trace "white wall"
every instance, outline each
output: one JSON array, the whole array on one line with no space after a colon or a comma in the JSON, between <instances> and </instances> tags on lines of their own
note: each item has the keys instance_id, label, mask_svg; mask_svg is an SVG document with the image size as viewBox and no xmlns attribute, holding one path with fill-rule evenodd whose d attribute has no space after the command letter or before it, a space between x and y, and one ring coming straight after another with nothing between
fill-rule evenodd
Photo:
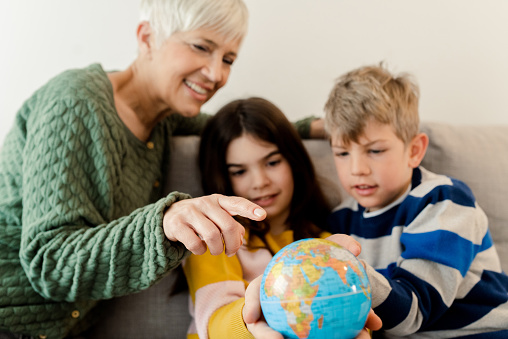
<instances>
[{"instance_id":1,"label":"white wall","mask_svg":"<svg viewBox=\"0 0 508 339\"><path fill-rule=\"evenodd\" d=\"M321 115L324 102L335 78L350 69L384 60L393 71L408 71L416 76L421 88L421 117L425 120L479 124L507 123L508 67L508 0L384 0L245 0L251 12L250 29L228 83L203 109L211 113L229 100L253 95L262 96L273 101L293 120L312 114ZM137 22L138 0L44 0L1 0L0 7L1 52L0 57L0 141L4 138L21 103L51 77L68 68L82 67L94 62L101 62L106 69L123 69L136 57L135 31Z\"/></svg>"}]
</instances>

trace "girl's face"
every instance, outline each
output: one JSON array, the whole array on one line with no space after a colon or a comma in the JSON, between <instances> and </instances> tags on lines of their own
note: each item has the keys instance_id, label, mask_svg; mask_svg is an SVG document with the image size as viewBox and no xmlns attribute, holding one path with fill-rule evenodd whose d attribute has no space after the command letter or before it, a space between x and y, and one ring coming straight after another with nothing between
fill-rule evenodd
<instances>
[{"instance_id":1,"label":"girl's face","mask_svg":"<svg viewBox=\"0 0 508 339\"><path fill-rule=\"evenodd\" d=\"M236 195L243 197L257 204L265 209L267 213L267 219L270 223L271 233L278 234L286 229L285 222L289 214L294 188L292 171L289 163L280 153L276 145L259 139L248 134L244 134L229 144L226 154L226 161L233 190Z\"/></svg>"},{"instance_id":2,"label":"girl's face","mask_svg":"<svg viewBox=\"0 0 508 339\"><path fill-rule=\"evenodd\" d=\"M237 56L240 44L240 40L227 41L224 36L209 30L199 29L191 31L174 33L157 49L152 49L150 57L151 63L151 78L149 82L153 86L149 95L158 101L160 105L184 116L194 116L199 113L202 105L207 101L222 87L227 83L231 67Z\"/></svg>"}]
</instances>

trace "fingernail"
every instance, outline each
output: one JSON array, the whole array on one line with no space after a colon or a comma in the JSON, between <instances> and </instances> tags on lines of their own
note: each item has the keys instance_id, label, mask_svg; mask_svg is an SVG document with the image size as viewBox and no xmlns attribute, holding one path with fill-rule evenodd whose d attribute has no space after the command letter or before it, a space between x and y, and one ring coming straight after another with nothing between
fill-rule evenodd
<instances>
[{"instance_id":1,"label":"fingernail","mask_svg":"<svg viewBox=\"0 0 508 339\"><path fill-rule=\"evenodd\" d=\"M265 215L265 211L262 209L258 209L260 208L254 210L254 214L259 217L263 216Z\"/></svg>"},{"instance_id":2,"label":"fingernail","mask_svg":"<svg viewBox=\"0 0 508 339\"><path fill-rule=\"evenodd\" d=\"M355 244L356 245L353 245L354 252L352 252L356 255L354 256L358 256L359 255L361 251L361 247L360 246Z\"/></svg>"}]
</instances>

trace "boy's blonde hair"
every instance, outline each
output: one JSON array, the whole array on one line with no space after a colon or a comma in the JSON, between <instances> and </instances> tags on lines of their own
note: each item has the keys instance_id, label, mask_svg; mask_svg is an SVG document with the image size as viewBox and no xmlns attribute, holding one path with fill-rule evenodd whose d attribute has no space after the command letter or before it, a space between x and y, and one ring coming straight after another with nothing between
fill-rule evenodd
<instances>
[{"instance_id":1,"label":"boy's blonde hair","mask_svg":"<svg viewBox=\"0 0 508 339\"><path fill-rule=\"evenodd\" d=\"M377 66L364 66L349 72L339 78L330 93L325 106L325 127L330 135L338 133L344 143L357 142L362 135L367 122L371 119L383 124L388 124L392 126L396 135L407 145L419 131L419 115L418 111L419 89L417 84L413 82L410 75L406 73L394 76L381 64Z\"/></svg>"}]
</instances>

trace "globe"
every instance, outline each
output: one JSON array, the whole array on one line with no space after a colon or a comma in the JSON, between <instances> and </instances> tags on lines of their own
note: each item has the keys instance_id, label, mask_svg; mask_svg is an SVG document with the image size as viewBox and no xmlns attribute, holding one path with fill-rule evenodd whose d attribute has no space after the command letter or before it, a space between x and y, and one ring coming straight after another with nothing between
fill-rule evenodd
<instances>
[{"instance_id":1,"label":"globe","mask_svg":"<svg viewBox=\"0 0 508 339\"><path fill-rule=\"evenodd\" d=\"M331 241L324 239L304 239L289 244L276 253L269 263L263 274L260 291L260 300L263 314L269 326L287 338L354 338L364 326L368 314L371 307L371 290L367 275L361 263L351 252Z\"/></svg>"}]
</instances>

